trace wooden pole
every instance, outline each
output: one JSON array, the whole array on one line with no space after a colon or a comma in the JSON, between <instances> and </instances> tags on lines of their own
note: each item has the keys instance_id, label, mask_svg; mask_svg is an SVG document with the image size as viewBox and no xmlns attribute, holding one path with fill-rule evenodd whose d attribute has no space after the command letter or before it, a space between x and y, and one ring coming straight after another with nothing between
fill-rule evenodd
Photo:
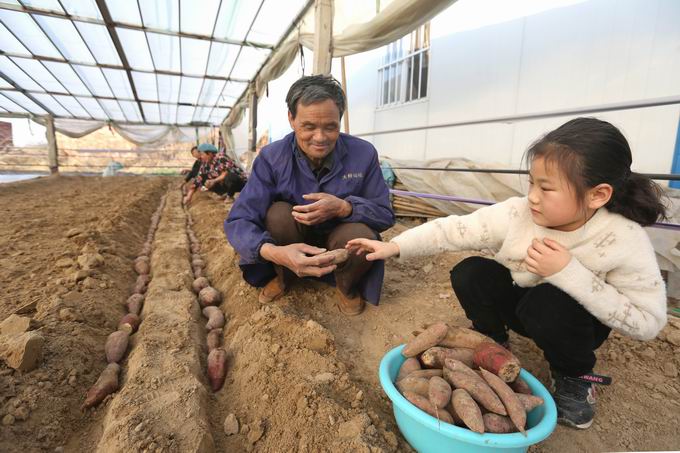
<instances>
[{"instance_id":1,"label":"wooden pole","mask_svg":"<svg viewBox=\"0 0 680 453\"><path fill-rule=\"evenodd\" d=\"M313 74L322 74L326 75L330 74L332 58L332 35L333 13L333 0L316 0L315 11L314 55Z\"/></svg>"},{"instance_id":2,"label":"wooden pole","mask_svg":"<svg viewBox=\"0 0 680 453\"><path fill-rule=\"evenodd\" d=\"M350 133L349 124L349 112L348 95L346 78L345 61L344 55L341 59L341 81L343 90L345 94L345 100L344 125L345 133L348 134Z\"/></svg>"},{"instance_id":3,"label":"wooden pole","mask_svg":"<svg viewBox=\"0 0 680 453\"><path fill-rule=\"evenodd\" d=\"M53 116L49 115L46 118L46 133L48 152L48 161L49 169L51 174L55 174L59 172L58 157L58 153L55 130L54 125L54 120Z\"/></svg>"},{"instance_id":4,"label":"wooden pole","mask_svg":"<svg viewBox=\"0 0 680 453\"><path fill-rule=\"evenodd\" d=\"M256 151L257 141L257 113L258 99L254 87L253 88L249 97L249 109L250 113L249 130L249 151L254 152Z\"/></svg>"}]
</instances>

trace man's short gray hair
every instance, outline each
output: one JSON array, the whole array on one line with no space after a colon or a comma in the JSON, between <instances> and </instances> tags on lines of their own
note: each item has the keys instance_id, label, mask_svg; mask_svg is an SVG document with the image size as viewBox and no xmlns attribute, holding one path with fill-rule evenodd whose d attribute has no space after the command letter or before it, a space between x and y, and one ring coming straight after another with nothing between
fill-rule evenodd
<instances>
[{"instance_id":1,"label":"man's short gray hair","mask_svg":"<svg viewBox=\"0 0 680 453\"><path fill-rule=\"evenodd\" d=\"M297 107L299 103L305 106L330 99L334 101L339 111L340 119L343 115L346 107L346 100L344 92L339 82L333 76L315 75L310 76L305 76L297 80L290 88L286 98L288 109L294 119L297 113Z\"/></svg>"}]
</instances>

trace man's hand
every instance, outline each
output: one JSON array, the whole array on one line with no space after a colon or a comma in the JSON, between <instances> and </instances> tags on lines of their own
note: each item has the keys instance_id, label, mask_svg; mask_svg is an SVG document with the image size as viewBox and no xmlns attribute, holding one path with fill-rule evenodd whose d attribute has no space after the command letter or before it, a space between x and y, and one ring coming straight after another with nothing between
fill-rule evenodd
<instances>
[{"instance_id":1,"label":"man's hand","mask_svg":"<svg viewBox=\"0 0 680 453\"><path fill-rule=\"evenodd\" d=\"M544 278L557 273L567 266L571 259L571 254L566 248L557 242L547 238L542 241L534 238L531 245L527 250L527 256L525 259L527 270Z\"/></svg>"},{"instance_id":2,"label":"man's hand","mask_svg":"<svg viewBox=\"0 0 680 453\"><path fill-rule=\"evenodd\" d=\"M294 206L292 215L297 222L307 225L316 225L337 217L348 217L352 212L352 207L350 203L327 193L312 193L303 195L303 199L315 201L307 205L300 205Z\"/></svg>"},{"instance_id":3,"label":"man's hand","mask_svg":"<svg viewBox=\"0 0 680 453\"><path fill-rule=\"evenodd\" d=\"M329 273L335 270L337 266L331 264L333 260L333 256L321 257L316 256L327 250L302 243L296 243L285 246L276 246L270 243L264 243L260 250L260 255L266 260L285 267L289 269L299 277L309 276L320 277Z\"/></svg>"},{"instance_id":4,"label":"man's hand","mask_svg":"<svg viewBox=\"0 0 680 453\"><path fill-rule=\"evenodd\" d=\"M217 180L215 179L208 179L204 184L205 187L209 189L211 189L217 182Z\"/></svg>"}]
</instances>

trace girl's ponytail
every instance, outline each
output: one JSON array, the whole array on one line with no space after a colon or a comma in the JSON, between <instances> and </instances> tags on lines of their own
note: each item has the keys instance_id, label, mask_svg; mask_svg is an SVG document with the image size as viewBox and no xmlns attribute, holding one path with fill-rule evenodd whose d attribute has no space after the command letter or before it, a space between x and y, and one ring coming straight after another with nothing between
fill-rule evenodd
<instances>
[{"instance_id":1,"label":"girl's ponytail","mask_svg":"<svg viewBox=\"0 0 680 453\"><path fill-rule=\"evenodd\" d=\"M650 225L654 223L658 220L666 217L666 208L660 200L663 195L663 191L661 187L649 178L641 174L630 172L617 187L615 185L612 197L605 207L611 212L617 213L644 226Z\"/></svg>"}]
</instances>

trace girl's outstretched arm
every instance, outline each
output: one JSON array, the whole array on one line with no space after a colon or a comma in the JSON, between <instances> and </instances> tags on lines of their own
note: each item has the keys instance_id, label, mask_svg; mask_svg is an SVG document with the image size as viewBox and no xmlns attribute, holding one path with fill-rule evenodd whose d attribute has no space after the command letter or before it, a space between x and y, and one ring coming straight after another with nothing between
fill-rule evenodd
<instances>
[{"instance_id":1,"label":"girl's outstretched arm","mask_svg":"<svg viewBox=\"0 0 680 453\"><path fill-rule=\"evenodd\" d=\"M349 240L346 246L350 253L354 253L358 255L361 253L368 253L365 258L369 261L382 260L399 255L399 247L396 243L388 242L384 242L362 238Z\"/></svg>"}]
</instances>

